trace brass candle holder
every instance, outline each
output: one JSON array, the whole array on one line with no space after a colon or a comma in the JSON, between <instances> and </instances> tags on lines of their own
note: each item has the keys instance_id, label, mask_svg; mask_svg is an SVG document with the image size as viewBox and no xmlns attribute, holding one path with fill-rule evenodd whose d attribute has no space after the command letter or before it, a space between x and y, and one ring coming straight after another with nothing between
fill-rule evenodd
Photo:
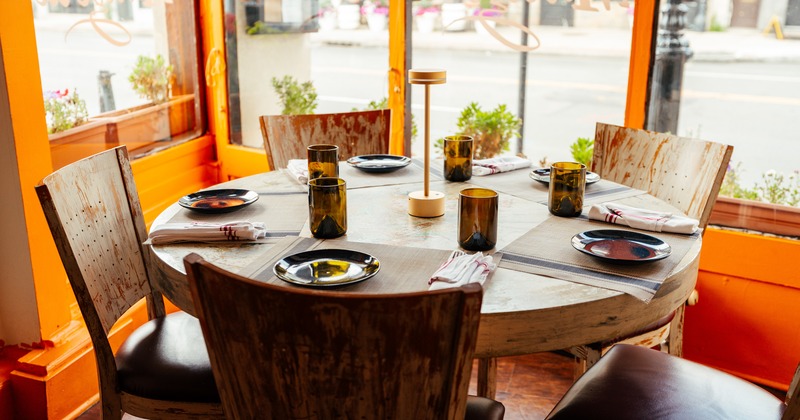
<instances>
[{"instance_id":1,"label":"brass candle holder","mask_svg":"<svg viewBox=\"0 0 800 420\"><path fill-rule=\"evenodd\" d=\"M445 197L444 193L436 191L430 191L429 187L430 179L430 85L446 83L446 71L438 69L410 69L408 73L409 83L423 85L425 86L425 116L424 121L425 125L424 134L424 191L412 191L408 196L408 214L412 216L429 218L443 216L445 209Z\"/></svg>"}]
</instances>

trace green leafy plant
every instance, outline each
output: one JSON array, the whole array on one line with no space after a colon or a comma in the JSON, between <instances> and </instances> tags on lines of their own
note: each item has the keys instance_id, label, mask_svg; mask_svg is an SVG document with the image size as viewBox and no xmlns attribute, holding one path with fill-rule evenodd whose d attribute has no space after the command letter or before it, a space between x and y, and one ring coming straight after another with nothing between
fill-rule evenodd
<instances>
[{"instance_id":1,"label":"green leafy plant","mask_svg":"<svg viewBox=\"0 0 800 420\"><path fill-rule=\"evenodd\" d=\"M366 107L362 110L378 110L388 108L388 98L384 96L381 100L377 101L370 101ZM418 128L416 124L412 114L411 129L411 135L412 141L416 139L418 132ZM352 111L358 111L358 108L352 108Z\"/></svg>"},{"instance_id":2,"label":"green leafy plant","mask_svg":"<svg viewBox=\"0 0 800 420\"><path fill-rule=\"evenodd\" d=\"M140 55L133 70L128 79L131 83L134 90L140 96L147 99L155 104L163 103L169 100L171 92L171 84L173 77L173 65L167 65L162 55L158 55L154 58L148 56Z\"/></svg>"},{"instance_id":3,"label":"green leafy plant","mask_svg":"<svg viewBox=\"0 0 800 420\"><path fill-rule=\"evenodd\" d=\"M517 132L521 124L521 120L508 111L505 104L501 104L491 111L484 111L477 103L473 102L463 109L457 123L458 134L471 136L474 140L474 159L490 158L504 151L509 151L509 141Z\"/></svg>"},{"instance_id":4,"label":"green leafy plant","mask_svg":"<svg viewBox=\"0 0 800 420\"><path fill-rule=\"evenodd\" d=\"M782 204L792 206L798 206L800 203L800 181L797 176L797 171L787 177L773 170L763 173L761 183L756 185L755 190L762 201L778 204Z\"/></svg>"},{"instance_id":5,"label":"green leafy plant","mask_svg":"<svg viewBox=\"0 0 800 420\"><path fill-rule=\"evenodd\" d=\"M736 198L766 202L776 204L792 206L800 206L800 170L796 170L792 173L786 176L773 170L769 170L762 174L760 182L755 182L752 189L745 188L740 185L741 162L738 162L734 165L729 164L727 168L725 177L721 185L719 195Z\"/></svg>"},{"instance_id":6,"label":"green leafy plant","mask_svg":"<svg viewBox=\"0 0 800 420\"><path fill-rule=\"evenodd\" d=\"M575 142L570 145L570 150L574 161L584 164L587 168L591 168L591 162L593 155L593 150L594 140L590 140L589 138L585 138L579 137Z\"/></svg>"},{"instance_id":7,"label":"green leafy plant","mask_svg":"<svg viewBox=\"0 0 800 420\"><path fill-rule=\"evenodd\" d=\"M70 129L83 123L88 119L88 114L85 101L78 96L76 89L73 89L71 94L69 88L62 91L46 91L44 94L44 102L47 125L49 134L56 133Z\"/></svg>"},{"instance_id":8,"label":"green leafy plant","mask_svg":"<svg viewBox=\"0 0 800 420\"><path fill-rule=\"evenodd\" d=\"M317 106L317 95L316 90L311 81L300 83L291 76L287 75L280 79L272 77L272 85L279 97L280 104L282 105L282 115L290 115L313 114Z\"/></svg>"},{"instance_id":9,"label":"green leafy plant","mask_svg":"<svg viewBox=\"0 0 800 420\"><path fill-rule=\"evenodd\" d=\"M754 190L748 189L741 186L740 175L742 171L741 166L741 162L738 162L734 165L728 164L726 171L726 174L720 187L719 195L735 198L754 200L758 200L758 193Z\"/></svg>"},{"instance_id":10,"label":"green leafy plant","mask_svg":"<svg viewBox=\"0 0 800 420\"><path fill-rule=\"evenodd\" d=\"M709 31L712 32L723 32L725 31L725 27L721 25L716 15L712 15L709 25Z\"/></svg>"}]
</instances>

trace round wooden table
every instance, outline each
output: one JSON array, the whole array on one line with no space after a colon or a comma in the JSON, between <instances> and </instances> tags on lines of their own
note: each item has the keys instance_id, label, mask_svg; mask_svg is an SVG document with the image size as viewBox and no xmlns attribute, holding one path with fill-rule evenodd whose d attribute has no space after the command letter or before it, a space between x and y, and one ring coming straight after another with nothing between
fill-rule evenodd
<instances>
[{"instance_id":1,"label":"round wooden table","mask_svg":"<svg viewBox=\"0 0 800 420\"><path fill-rule=\"evenodd\" d=\"M701 242L698 238L649 303L624 293L499 267L486 283L475 358L490 358L556 350L599 341L632 333L669 314L685 302L696 283ZM420 182L378 186L362 185L364 175L342 164L341 176L348 181L348 231L344 240L446 250L456 249L457 202L458 192L465 188L490 183L500 194L498 242L497 249L501 249L552 216L541 202L520 197L526 188L545 188L529 178L527 169L483 177L475 177L467 183L431 182L431 190L445 192L447 201L445 216L429 219L411 217L407 213L407 193L420 188ZM268 245L192 244L152 245L156 284L166 297L186 312L195 313L183 266L183 257L192 251L228 270L236 272L253 263ZM219 184L213 188L243 188L255 191L277 212L286 211L303 212L297 208L281 210L281 200L297 195L304 199L301 185L280 170ZM154 222L153 227L165 223L183 210L176 203L163 212ZM647 194L636 196L633 204L650 203L661 209L672 208ZM300 234L310 236L306 226Z\"/></svg>"}]
</instances>

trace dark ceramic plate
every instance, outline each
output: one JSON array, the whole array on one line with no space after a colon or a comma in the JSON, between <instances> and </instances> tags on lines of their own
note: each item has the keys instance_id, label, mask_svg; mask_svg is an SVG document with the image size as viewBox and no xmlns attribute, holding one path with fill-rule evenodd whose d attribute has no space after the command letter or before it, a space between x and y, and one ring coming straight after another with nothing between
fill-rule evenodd
<instances>
[{"instance_id":1,"label":"dark ceramic plate","mask_svg":"<svg viewBox=\"0 0 800 420\"><path fill-rule=\"evenodd\" d=\"M198 192L181 197L178 202L180 206L201 213L225 213L237 210L249 205L258 200L259 197L257 193L252 191L239 189L216 189L214 190L207 190Z\"/></svg>"},{"instance_id":2,"label":"dark ceramic plate","mask_svg":"<svg viewBox=\"0 0 800 420\"><path fill-rule=\"evenodd\" d=\"M595 230L583 232L572 237L571 242L574 248L583 253L611 262L625 264L631 264L642 263L660 260L668 257L671 252L671 247L660 239L652 236L636 232L621 230L607 229L605 230Z\"/></svg>"},{"instance_id":3,"label":"dark ceramic plate","mask_svg":"<svg viewBox=\"0 0 800 420\"><path fill-rule=\"evenodd\" d=\"M354 156L347 160L348 164L362 171L373 173L383 173L395 171L409 165L412 162L410 158L403 156L380 154L368 155Z\"/></svg>"},{"instance_id":4,"label":"dark ceramic plate","mask_svg":"<svg viewBox=\"0 0 800 420\"><path fill-rule=\"evenodd\" d=\"M541 168L532 170L529 174L530 178L543 183L549 184L550 178L550 168ZM593 172L587 171L586 176L586 185L591 184L597 182L601 179L600 176Z\"/></svg>"},{"instance_id":5,"label":"dark ceramic plate","mask_svg":"<svg viewBox=\"0 0 800 420\"><path fill-rule=\"evenodd\" d=\"M274 274L279 278L290 283L310 287L334 287L352 284L366 280L377 274L380 268L380 262L373 256L356 251L340 249L321 249L302 252L285 257L278 261L273 268Z\"/></svg>"}]
</instances>

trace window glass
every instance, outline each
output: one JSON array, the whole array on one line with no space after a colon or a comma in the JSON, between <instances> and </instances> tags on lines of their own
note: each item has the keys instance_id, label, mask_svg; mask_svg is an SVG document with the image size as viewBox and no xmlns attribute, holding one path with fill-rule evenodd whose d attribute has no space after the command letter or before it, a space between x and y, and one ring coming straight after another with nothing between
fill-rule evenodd
<instances>
[{"instance_id":1,"label":"window glass","mask_svg":"<svg viewBox=\"0 0 800 420\"><path fill-rule=\"evenodd\" d=\"M447 84L431 86L431 141L469 130L488 153L475 157L490 157L497 147L489 145L498 141L494 134L499 129L505 132L520 115L524 130L520 141L515 134L502 141L499 154L525 154L537 167L545 162L577 160L570 148L582 138L592 141L597 121L622 125L624 120L634 3L591 1L540 0L527 2L513 0L502 2L465 1L461 2L414 2L413 67L440 68L447 70ZM420 125L423 118L424 87L412 86L415 121ZM416 141L412 148L416 154L423 152L422 141ZM527 48L521 45L522 34L527 34ZM589 151L578 155L583 160L592 155ZM526 7L528 11L527 24L524 18Z\"/></svg>"},{"instance_id":2,"label":"window glass","mask_svg":"<svg viewBox=\"0 0 800 420\"><path fill-rule=\"evenodd\" d=\"M693 55L686 61L680 101L679 134L734 145L734 150L730 167L720 195L797 207L800 203L800 165L797 158L800 154L800 136L797 129L800 116L800 39L781 39L792 26L800 24L800 2L791 0L775 8L758 8L758 2L735 1L728 3L699 2L693 11L699 25L690 26L684 37Z\"/></svg>"},{"instance_id":3,"label":"window glass","mask_svg":"<svg viewBox=\"0 0 800 420\"><path fill-rule=\"evenodd\" d=\"M194 3L189 1L151 0L96 1L64 0L59 2L35 0L33 4L37 45L48 129L54 166L58 167L109 148L124 144L133 158L196 136L203 132L198 73L198 54Z\"/></svg>"},{"instance_id":4,"label":"window glass","mask_svg":"<svg viewBox=\"0 0 800 420\"><path fill-rule=\"evenodd\" d=\"M225 27L229 97L231 143L257 148L264 147L258 117L262 115L335 113L371 108L386 108L382 102L388 95L388 0L351 2L347 1L309 0L298 2L267 1L260 3L245 1L225 0ZM283 19L283 29L276 25L270 30L255 30L248 20L248 14L263 16L269 15L276 16L271 20Z\"/></svg>"}]
</instances>

